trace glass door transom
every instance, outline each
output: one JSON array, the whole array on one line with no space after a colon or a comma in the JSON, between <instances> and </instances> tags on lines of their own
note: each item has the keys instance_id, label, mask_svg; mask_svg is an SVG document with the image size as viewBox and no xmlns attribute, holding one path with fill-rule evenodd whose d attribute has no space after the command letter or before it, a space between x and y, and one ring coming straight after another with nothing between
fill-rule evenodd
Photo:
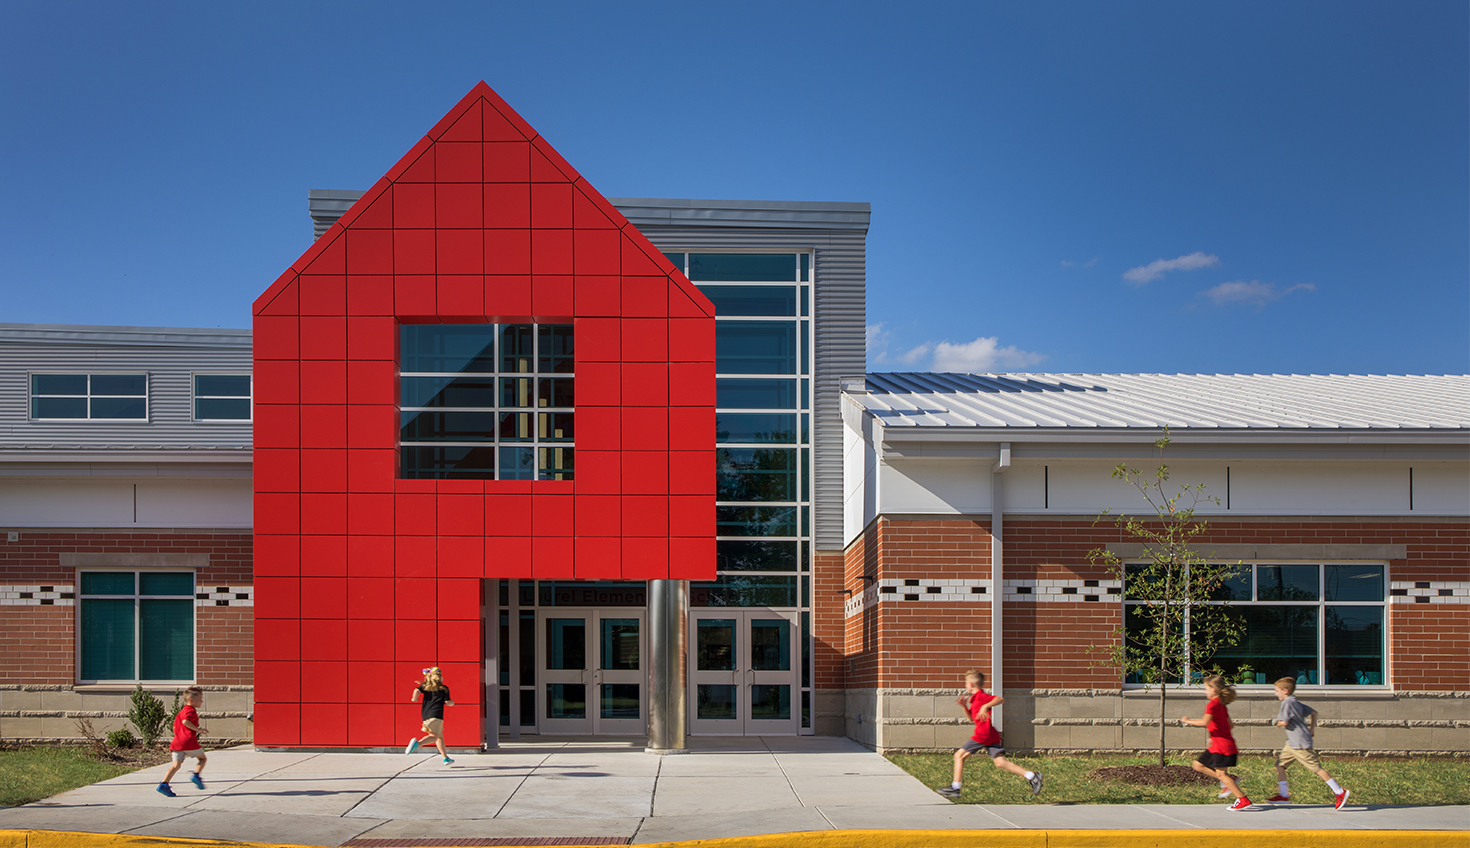
<instances>
[{"instance_id":1,"label":"glass door transom","mask_svg":"<svg viewBox=\"0 0 1470 848\"><path fill-rule=\"evenodd\" d=\"M690 732L707 735L796 735L800 728L800 717L794 694L799 692L797 673L797 613L755 609L703 609L690 611Z\"/></svg>"},{"instance_id":2,"label":"glass door transom","mask_svg":"<svg viewBox=\"0 0 1470 848\"><path fill-rule=\"evenodd\" d=\"M640 735L647 732L646 688L644 666L644 611L640 609L590 610L562 608L538 609L537 639L543 685L538 693L539 724L542 734L617 734Z\"/></svg>"}]
</instances>

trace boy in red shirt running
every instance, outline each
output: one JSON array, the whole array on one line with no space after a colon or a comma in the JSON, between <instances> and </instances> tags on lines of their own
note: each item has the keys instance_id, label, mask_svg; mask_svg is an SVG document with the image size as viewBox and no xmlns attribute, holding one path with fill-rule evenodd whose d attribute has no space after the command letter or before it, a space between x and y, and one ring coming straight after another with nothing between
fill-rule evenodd
<instances>
[{"instance_id":1,"label":"boy in red shirt running","mask_svg":"<svg viewBox=\"0 0 1470 848\"><path fill-rule=\"evenodd\" d=\"M995 766L1023 777L1030 785L1034 796L1042 790L1043 778L1041 773L1028 771L1005 758L1000 735L991 723L990 712L993 707L1001 705L1004 701L1003 697L988 694L983 691L984 675L979 670L971 669L965 673L966 694L956 699L956 703L965 708L968 714L975 724L976 732L954 755L953 783L948 787L942 787L938 791L943 797L954 798L960 797L962 786L962 775L965 759L985 749Z\"/></svg>"},{"instance_id":2,"label":"boy in red shirt running","mask_svg":"<svg viewBox=\"0 0 1470 848\"><path fill-rule=\"evenodd\" d=\"M170 788L170 781L179 770L186 758L192 757L197 760L197 767L189 779L200 791L205 788L201 775L207 759L200 745L199 736L205 732L199 726L198 708L203 704L203 692L198 686L186 688L186 702L174 719L174 735L170 747L172 763L156 790L167 797L176 797L176 793Z\"/></svg>"}]
</instances>

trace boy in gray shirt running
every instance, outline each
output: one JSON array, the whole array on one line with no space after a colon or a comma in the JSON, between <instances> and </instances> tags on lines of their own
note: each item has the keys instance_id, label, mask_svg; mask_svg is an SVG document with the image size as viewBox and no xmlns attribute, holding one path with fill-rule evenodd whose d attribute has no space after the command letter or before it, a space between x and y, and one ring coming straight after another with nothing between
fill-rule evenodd
<instances>
[{"instance_id":1,"label":"boy in gray shirt running","mask_svg":"<svg viewBox=\"0 0 1470 848\"><path fill-rule=\"evenodd\" d=\"M1287 769L1293 762L1300 762L1325 782L1334 795L1334 806L1338 811L1342 809L1349 795L1322 767L1313 747L1317 711L1294 698L1295 678L1284 677L1275 682L1275 693L1281 704L1275 724L1286 729L1287 740L1276 761L1278 784L1278 794L1267 800L1279 803L1289 802L1290 798Z\"/></svg>"}]
</instances>

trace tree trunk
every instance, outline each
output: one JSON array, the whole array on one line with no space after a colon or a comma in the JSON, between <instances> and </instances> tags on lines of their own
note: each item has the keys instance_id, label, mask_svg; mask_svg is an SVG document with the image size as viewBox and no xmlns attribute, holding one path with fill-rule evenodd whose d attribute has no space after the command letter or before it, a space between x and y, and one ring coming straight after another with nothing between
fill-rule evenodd
<instances>
[{"instance_id":1,"label":"tree trunk","mask_svg":"<svg viewBox=\"0 0 1470 848\"><path fill-rule=\"evenodd\" d=\"M1169 623L1169 599L1172 593L1172 572L1166 576L1166 590L1164 600L1165 613L1161 620L1160 644L1163 648L1160 652L1160 687L1159 758L1159 767L1166 766L1165 747L1167 696L1167 669L1168 665L1167 646L1167 630Z\"/></svg>"}]
</instances>

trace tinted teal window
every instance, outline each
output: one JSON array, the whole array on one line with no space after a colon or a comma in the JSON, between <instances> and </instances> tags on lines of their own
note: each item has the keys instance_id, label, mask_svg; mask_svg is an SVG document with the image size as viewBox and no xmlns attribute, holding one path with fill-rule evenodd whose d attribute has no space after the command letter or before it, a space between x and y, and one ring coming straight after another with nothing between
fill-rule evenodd
<instances>
[{"instance_id":1,"label":"tinted teal window","mask_svg":"<svg viewBox=\"0 0 1470 848\"><path fill-rule=\"evenodd\" d=\"M720 536L749 537L758 536L770 537L785 536L797 537L797 509L792 507L723 506L716 506L716 533Z\"/></svg>"},{"instance_id":2,"label":"tinted teal window","mask_svg":"<svg viewBox=\"0 0 1470 848\"><path fill-rule=\"evenodd\" d=\"M1242 665L1250 665L1256 683L1267 683L1283 677L1292 677L1300 684L1318 684L1318 606L1241 606L1231 608L1232 615L1239 615L1245 623L1245 637L1241 644L1221 649L1213 659L1228 673L1235 673Z\"/></svg>"},{"instance_id":3,"label":"tinted teal window","mask_svg":"<svg viewBox=\"0 0 1470 848\"><path fill-rule=\"evenodd\" d=\"M1382 566L1374 565L1326 565L1325 570L1325 601L1384 601L1384 570Z\"/></svg>"},{"instance_id":4,"label":"tinted teal window","mask_svg":"<svg viewBox=\"0 0 1470 848\"><path fill-rule=\"evenodd\" d=\"M92 396L136 396L145 395L147 390L147 378L143 375L90 375L91 392Z\"/></svg>"},{"instance_id":5,"label":"tinted teal window","mask_svg":"<svg viewBox=\"0 0 1470 848\"><path fill-rule=\"evenodd\" d=\"M493 412L422 412L406 411L400 413L400 438L405 441L472 441L493 441L497 414Z\"/></svg>"},{"instance_id":6,"label":"tinted teal window","mask_svg":"<svg viewBox=\"0 0 1470 848\"><path fill-rule=\"evenodd\" d=\"M193 598L194 592L194 574L187 572L142 572L139 576L139 595L179 595Z\"/></svg>"},{"instance_id":7,"label":"tinted teal window","mask_svg":"<svg viewBox=\"0 0 1470 848\"><path fill-rule=\"evenodd\" d=\"M551 447L539 447L537 457L537 479L544 480L569 480L574 479L574 448L568 447L553 446Z\"/></svg>"},{"instance_id":8,"label":"tinted teal window","mask_svg":"<svg viewBox=\"0 0 1470 848\"><path fill-rule=\"evenodd\" d=\"M491 408L495 406L495 379L491 377L470 377L437 376L433 377L401 377L400 402L403 407L472 407Z\"/></svg>"},{"instance_id":9,"label":"tinted teal window","mask_svg":"<svg viewBox=\"0 0 1470 848\"><path fill-rule=\"evenodd\" d=\"M90 417L94 419L146 419L146 400L140 397L94 397L90 400Z\"/></svg>"},{"instance_id":10,"label":"tinted teal window","mask_svg":"<svg viewBox=\"0 0 1470 848\"><path fill-rule=\"evenodd\" d=\"M80 593L84 595L134 595L135 583L135 574L131 572L82 572Z\"/></svg>"},{"instance_id":11,"label":"tinted teal window","mask_svg":"<svg viewBox=\"0 0 1470 848\"><path fill-rule=\"evenodd\" d=\"M139 601L141 648L139 678L147 680L187 680L193 678L193 631L193 600L166 600L144 599Z\"/></svg>"},{"instance_id":12,"label":"tinted teal window","mask_svg":"<svg viewBox=\"0 0 1470 848\"><path fill-rule=\"evenodd\" d=\"M402 325L400 329L400 367L402 372L436 372L449 373L472 372L491 372L495 370L494 325Z\"/></svg>"},{"instance_id":13,"label":"tinted teal window","mask_svg":"<svg viewBox=\"0 0 1470 848\"><path fill-rule=\"evenodd\" d=\"M716 416L716 441L720 443L746 443L751 442L796 443L796 414L774 413L737 413L721 412Z\"/></svg>"},{"instance_id":14,"label":"tinted teal window","mask_svg":"<svg viewBox=\"0 0 1470 848\"><path fill-rule=\"evenodd\" d=\"M1315 601L1319 599L1319 565L1263 565L1256 568L1258 600L1265 601Z\"/></svg>"},{"instance_id":15,"label":"tinted teal window","mask_svg":"<svg viewBox=\"0 0 1470 848\"><path fill-rule=\"evenodd\" d=\"M721 378L716 381L717 400L716 405L721 408L750 409L769 408L773 409L792 408L796 406L796 381L792 379L742 379Z\"/></svg>"},{"instance_id":16,"label":"tinted teal window","mask_svg":"<svg viewBox=\"0 0 1470 848\"><path fill-rule=\"evenodd\" d=\"M717 571L798 571L798 542L760 539L742 540L725 539L716 541Z\"/></svg>"},{"instance_id":17,"label":"tinted teal window","mask_svg":"<svg viewBox=\"0 0 1470 848\"><path fill-rule=\"evenodd\" d=\"M706 285L698 287L715 306L717 316L795 316L797 309L797 295L795 286L743 286Z\"/></svg>"},{"instance_id":18,"label":"tinted teal window","mask_svg":"<svg viewBox=\"0 0 1470 848\"><path fill-rule=\"evenodd\" d=\"M797 329L794 322L772 322L743 321L739 322L721 322L716 324L716 372L728 374L784 374L796 372Z\"/></svg>"},{"instance_id":19,"label":"tinted teal window","mask_svg":"<svg viewBox=\"0 0 1470 848\"><path fill-rule=\"evenodd\" d=\"M717 473L717 501L796 501L796 450L780 448L721 448L716 451Z\"/></svg>"},{"instance_id":20,"label":"tinted teal window","mask_svg":"<svg viewBox=\"0 0 1470 848\"><path fill-rule=\"evenodd\" d=\"M38 397L32 399L32 417L40 419L84 419L88 417L88 400L84 397Z\"/></svg>"},{"instance_id":21,"label":"tinted teal window","mask_svg":"<svg viewBox=\"0 0 1470 848\"><path fill-rule=\"evenodd\" d=\"M409 479L493 479L495 470L495 448L491 446L431 446L403 445L400 449L402 472L400 476Z\"/></svg>"},{"instance_id":22,"label":"tinted teal window","mask_svg":"<svg viewBox=\"0 0 1470 848\"><path fill-rule=\"evenodd\" d=\"M690 583L690 607L754 607L758 606L797 607L797 577L791 576L725 575L715 581L701 582L696 581Z\"/></svg>"},{"instance_id":23,"label":"tinted teal window","mask_svg":"<svg viewBox=\"0 0 1470 848\"><path fill-rule=\"evenodd\" d=\"M765 281L796 282L796 254L703 254L695 253L689 255L689 278L694 281Z\"/></svg>"},{"instance_id":24,"label":"tinted teal window","mask_svg":"<svg viewBox=\"0 0 1470 848\"><path fill-rule=\"evenodd\" d=\"M1211 593L1211 599L1221 601L1252 601L1252 568L1248 565L1239 567Z\"/></svg>"},{"instance_id":25,"label":"tinted teal window","mask_svg":"<svg viewBox=\"0 0 1470 848\"><path fill-rule=\"evenodd\" d=\"M1383 658L1384 645L1383 610L1382 606L1327 606L1325 610L1325 685L1381 685L1385 682Z\"/></svg>"},{"instance_id":26,"label":"tinted teal window","mask_svg":"<svg viewBox=\"0 0 1470 848\"><path fill-rule=\"evenodd\" d=\"M39 395L79 395L83 396L88 395L87 376L83 374L32 374L31 379L32 393Z\"/></svg>"},{"instance_id":27,"label":"tinted teal window","mask_svg":"<svg viewBox=\"0 0 1470 848\"><path fill-rule=\"evenodd\" d=\"M249 397L251 390L251 377L247 375L195 375L195 394L200 396L217 397Z\"/></svg>"},{"instance_id":28,"label":"tinted teal window","mask_svg":"<svg viewBox=\"0 0 1470 848\"><path fill-rule=\"evenodd\" d=\"M500 352L500 371L507 373L530 373L535 370L534 340L533 325L506 325L501 327L499 336Z\"/></svg>"},{"instance_id":29,"label":"tinted teal window","mask_svg":"<svg viewBox=\"0 0 1470 848\"><path fill-rule=\"evenodd\" d=\"M131 599L104 600L83 598L79 603L81 655L81 668L80 677L84 680L134 680L134 630L135 602Z\"/></svg>"},{"instance_id":30,"label":"tinted teal window","mask_svg":"<svg viewBox=\"0 0 1470 848\"><path fill-rule=\"evenodd\" d=\"M800 280L803 282L808 282L810 276L809 272L810 258L810 254L799 254L800 270Z\"/></svg>"},{"instance_id":31,"label":"tinted teal window","mask_svg":"<svg viewBox=\"0 0 1470 848\"><path fill-rule=\"evenodd\" d=\"M531 447L518 447L503 447L499 448L500 470L499 479L506 480L536 480L535 450Z\"/></svg>"},{"instance_id":32,"label":"tinted teal window","mask_svg":"<svg viewBox=\"0 0 1470 848\"><path fill-rule=\"evenodd\" d=\"M680 253L664 253L665 258L677 269L682 273L685 269L684 258L686 254Z\"/></svg>"},{"instance_id":33,"label":"tinted teal window","mask_svg":"<svg viewBox=\"0 0 1470 848\"><path fill-rule=\"evenodd\" d=\"M809 322L803 321L800 325L800 348L801 374L806 375L810 374L809 359L809 338L810 326Z\"/></svg>"},{"instance_id":34,"label":"tinted teal window","mask_svg":"<svg viewBox=\"0 0 1470 848\"><path fill-rule=\"evenodd\" d=\"M251 411L249 399L208 398L195 400L195 411L194 415L196 420L249 420Z\"/></svg>"},{"instance_id":35,"label":"tinted teal window","mask_svg":"<svg viewBox=\"0 0 1470 848\"><path fill-rule=\"evenodd\" d=\"M539 325L538 330L538 371L543 374L554 373L572 373L574 369L574 338L572 325Z\"/></svg>"}]
</instances>

